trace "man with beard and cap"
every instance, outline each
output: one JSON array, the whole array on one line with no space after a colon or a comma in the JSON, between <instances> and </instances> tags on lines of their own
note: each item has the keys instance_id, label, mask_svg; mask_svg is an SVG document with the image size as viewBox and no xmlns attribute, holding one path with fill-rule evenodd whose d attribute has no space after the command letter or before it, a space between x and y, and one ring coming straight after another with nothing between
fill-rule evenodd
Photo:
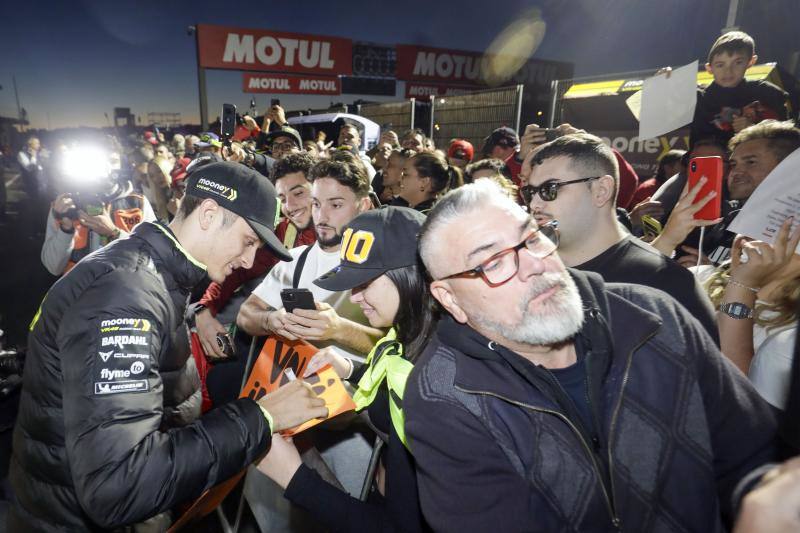
<instances>
[{"instance_id":1,"label":"man with beard and cap","mask_svg":"<svg viewBox=\"0 0 800 533\"><path fill-rule=\"evenodd\" d=\"M644 286L604 283L600 275L566 269L557 254L557 232L542 226L487 179L448 192L431 211L420 233L420 255L431 278L430 291L449 315L440 320L436 334L412 370L404 393L405 431L416 462L420 501L425 517L435 531L729 531L738 510L734 495L741 497L764 465L775 459L776 416L741 373L720 352L698 321L666 294Z\"/></svg>"},{"instance_id":2,"label":"man with beard and cap","mask_svg":"<svg viewBox=\"0 0 800 533\"><path fill-rule=\"evenodd\" d=\"M251 265L256 249L265 243L283 261L292 257L273 233L279 203L273 185L257 173L237 163L222 162L199 167L190 174L181 207L169 226L143 221L127 236L84 258L50 289L32 322L9 476L14 496L8 523L8 531L84 531L107 530L164 531L171 524L170 508L189 502L211 487L234 476L269 449L272 434L328 413L323 400L316 397L307 383L290 384L256 401L244 397L200 417L199 379L191 353L184 318L189 292L207 276L219 283L237 267Z\"/></svg>"},{"instance_id":3,"label":"man with beard and cap","mask_svg":"<svg viewBox=\"0 0 800 533\"><path fill-rule=\"evenodd\" d=\"M371 327L361 308L350 300L350 291L331 291L314 284L315 280L338 265L344 227L359 214L371 208L370 181L363 166L355 162L330 160L317 163L310 171L312 216L317 239L313 246L302 246L289 250L293 260L275 266L241 306L237 319L238 326L252 336L275 335L291 340L301 339L321 348L330 346L341 355L359 365L384 333L379 329ZM333 431L323 430L314 433L314 443L335 476L349 494L358 497L368 465L372 441L358 430ZM271 531L290 530L290 510L278 487L257 471L250 470L245 490L256 517L263 529ZM316 310L298 309L288 313L282 304L281 291L293 287L310 290L316 304Z\"/></svg>"}]
</instances>

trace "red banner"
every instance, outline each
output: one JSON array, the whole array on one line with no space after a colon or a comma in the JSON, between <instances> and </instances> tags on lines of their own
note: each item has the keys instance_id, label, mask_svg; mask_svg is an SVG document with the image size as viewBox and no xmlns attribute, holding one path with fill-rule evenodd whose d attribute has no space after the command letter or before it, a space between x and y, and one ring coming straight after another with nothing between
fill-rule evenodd
<instances>
[{"instance_id":1,"label":"red banner","mask_svg":"<svg viewBox=\"0 0 800 533\"><path fill-rule=\"evenodd\" d=\"M352 73L352 41L348 39L254 29L247 29L200 24L197 26L200 66L206 68L290 72L313 74L348 75Z\"/></svg>"},{"instance_id":2,"label":"red banner","mask_svg":"<svg viewBox=\"0 0 800 533\"><path fill-rule=\"evenodd\" d=\"M301 94L340 95L341 91L341 83L339 77L317 77L280 74L261 74L243 73L243 91L247 93L276 93Z\"/></svg>"},{"instance_id":3,"label":"red banner","mask_svg":"<svg viewBox=\"0 0 800 533\"><path fill-rule=\"evenodd\" d=\"M397 52L396 75L399 80L406 80L443 82L455 82L469 84L479 84L481 79L481 59L483 54L476 52L459 51L411 45L397 45Z\"/></svg>"},{"instance_id":4,"label":"red banner","mask_svg":"<svg viewBox=\"0 0 800 533\"><path fill-rule=\"evenodd\" d=\"M443 85L423 84L411 82L406 82L405 87L405 98L416 98L424 101L431 96L450 96L464 94L478 89L475 86L469 87L455 87Z\"/></svg>"}]
</instances>

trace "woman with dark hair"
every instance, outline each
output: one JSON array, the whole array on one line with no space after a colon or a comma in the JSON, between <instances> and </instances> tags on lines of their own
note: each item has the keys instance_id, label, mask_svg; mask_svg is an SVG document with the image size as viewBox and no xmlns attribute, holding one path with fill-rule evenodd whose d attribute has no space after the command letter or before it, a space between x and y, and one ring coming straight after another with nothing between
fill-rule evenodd
<instances>
[{"instance_id":1,"label":"woman with dark hair","mask_svg":"<svg viewBox=\"0 0 800 533\"><path fill-rule=\"evenodd\" d=\"M368 483L366 501L357 500L327 483L313 470L303 464L295 445L279 436L274 438L270 452L258 465L258 469L285 489L284 497L306 510L328 530L356 532L399 531L417 532L426 530L419 505L413 458L406 448L402 402L407 377L434 330L436 321L432 299L427 289L417 254L417 235L425 218L421 213L405 207L388 207L363 213L347 224L342 237L342 261L340 265L314 282L331 291L352 290L351 302L359 304L373 328L390 328L386 336L375 345L362 368L354 372L353 363L329 349L320 350L309 363L305 373L306 377L329 363L342 379L358 384L353 399L358 411L367 416L369 423L381 438L380 461L373 477Z\"/></svg>"},{"instance_id":2,"label":"woman with dark hair","mask_svg":"<svg viewBox=\"0 0 800 533\"><path fill-rule=\"evenodd\" d=\"M461 170L457 167L451 166L443 156L437 153L422 152L409 158L403 168L400 185L400 197L407 201L409 206L418 211L426 213L432 208L438 198L445 193L462 185L463 181Z\"/></svg>"}]
</instances>

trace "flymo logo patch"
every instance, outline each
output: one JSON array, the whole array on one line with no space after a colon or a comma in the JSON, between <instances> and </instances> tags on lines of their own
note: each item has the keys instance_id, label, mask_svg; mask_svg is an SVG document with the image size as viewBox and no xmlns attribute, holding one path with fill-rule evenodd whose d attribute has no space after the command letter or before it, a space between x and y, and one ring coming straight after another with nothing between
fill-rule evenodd
<instances>
[{"instance_id":1,"label":"flymo logo patch","mask_svg":"<svg viewBox=\"0 0 800 533\"><path fill-rule=\"evenodd\" d=\"M232 202L236 200L238 196L238 192L234 188L222 185L210 179L204 178L200 178L197 183L196 187L201 190L211 193L224 198Z\"/></svg>"}]
</instances>

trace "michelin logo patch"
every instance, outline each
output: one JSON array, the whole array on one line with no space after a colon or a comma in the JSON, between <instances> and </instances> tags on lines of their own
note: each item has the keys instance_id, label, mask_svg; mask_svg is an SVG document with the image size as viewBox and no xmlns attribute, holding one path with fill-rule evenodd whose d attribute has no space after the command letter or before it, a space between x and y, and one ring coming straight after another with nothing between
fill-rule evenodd
<instances>
[{"instance_id":1,"label":"michelin logo patch","mask_svg":"<svg viewBox=\"0 0 800 533\"><path fill-rule=\"evenodd\" d=\"M146 319L121 317L101 320L99 324L99 337L97 351L97 357L94 362L93 381L95 395L104 395L135 392L145 392L149 390L149 382L147 378L151 367L151 352L152 330L150 321Z\"/></svg>"},{"instance_id":2,"label":"michelin logo patch","mask_svg":"<svg viewBox=\"0 0 800 533\"><path fill-rule=\"evenodd\" d=\"M132 392L143 392L149 390L149 384L147 380L135 380L131 381L99 382L94 383L94 395L105 395Z\"/></svg>"}]
</instances>

